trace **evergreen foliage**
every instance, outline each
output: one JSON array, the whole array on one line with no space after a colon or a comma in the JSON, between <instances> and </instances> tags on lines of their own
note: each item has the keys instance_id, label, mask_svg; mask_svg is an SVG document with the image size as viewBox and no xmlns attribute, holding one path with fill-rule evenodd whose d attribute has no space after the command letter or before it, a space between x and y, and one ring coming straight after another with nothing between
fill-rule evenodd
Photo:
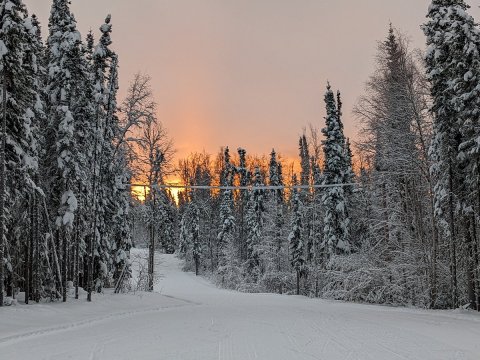
<instances>
[{"instance_id":1,"label":"evergreen foliage","mask_svg":"<svg viewBox=\"0 0 480 360\"><path fill-rule=\"evenodd\" d=\"M325 158L323 177L323 185L328 186L323 195L323 204L325 208L324 223L324 233L323 246L326 250L328 256L340 253L347 253L351 251L350 238L350 220L348 216L346 199L344 186L334 186L337 185L343 185L346 178L351 171L348 167L348 161L346 156L348 152L345 147L346 141L343 132L343 125L340 118L340 112L334 95L329 84L325 96L326 110L327 114L326 119L326 126L322 131L326 138L323 142Z\"/></svg>"}]
</instances>

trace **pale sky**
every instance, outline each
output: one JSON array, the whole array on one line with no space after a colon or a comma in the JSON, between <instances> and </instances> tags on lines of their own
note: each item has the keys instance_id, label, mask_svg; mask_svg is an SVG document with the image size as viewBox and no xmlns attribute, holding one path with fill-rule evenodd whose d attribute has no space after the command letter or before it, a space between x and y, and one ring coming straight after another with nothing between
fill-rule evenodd
<instances>
[{"instance_id":1,"label":"pale sky","mask_svg":"<svg viewBox=\"0 0 480 360\"><path fill-rule=\"evenodd\" d=\"M158 115L174 139L178 157L183 157L193 151L217 152L220 146L227 145L234 149L242 145L251 154L268 154L273 147L287 157L297 157L298 137L310 122L321 129L325 110L323 98L327 79L333 87L342 91L345 109L344 121L347 135L354 138L358 128L351 111L373 69L377 43L386 37L389 22L411 38L413 47L424 48L424 38L419 26L424 22L430 0L72 0L72 8L83 36L92 28L98 36L98 29L107 14L112 14L114 48L120 56L120 81L122 97L135 71L150 74L158 108ZM46 34L51 0L24 0L30 13L36 13L42 21L44 35ZM476 3L470 12L480 21L480 11Z\"/></svg>"}]
</instances>

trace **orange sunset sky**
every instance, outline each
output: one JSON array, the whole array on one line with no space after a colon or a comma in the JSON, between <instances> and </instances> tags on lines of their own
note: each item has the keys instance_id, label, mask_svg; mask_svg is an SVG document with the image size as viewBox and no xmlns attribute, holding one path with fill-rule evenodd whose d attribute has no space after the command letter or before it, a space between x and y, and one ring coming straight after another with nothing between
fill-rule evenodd
<instances>
[{"instance_id":1,"label":"orange sunset sky","mask_svg":"<svg viewBox=\"0 0 480 360\"><path fill-rule=\"evenodd\" d=\"M324 108L323 97L326 81L343 92L345 112L344 120L347 136L354 138L358 127L350 111L373 70L377 42L386 36L389 21L402 31L410 36L414 47L424 48L424 38L419 26L424 22L430 0L116 0L72 0L72 8L83 36L91 29L96 31L108 13L112 14L114 48L120 55L121 98L134 73L139 71L150 74L158 108L158 116L165 125L174 140L178 158L184 157L194 150L216 153L221 145L229 145L233 150L242 145L250 153L266 155L273 147L285 157L292 158L297 156L297 137L310 122L320 128L323 124ZM51 0L24 0L30 11L37 14L42 21L44 36L46 32ZM476 7L470 11L479 20L480 10Z\"/></svg>"}]
</instances>

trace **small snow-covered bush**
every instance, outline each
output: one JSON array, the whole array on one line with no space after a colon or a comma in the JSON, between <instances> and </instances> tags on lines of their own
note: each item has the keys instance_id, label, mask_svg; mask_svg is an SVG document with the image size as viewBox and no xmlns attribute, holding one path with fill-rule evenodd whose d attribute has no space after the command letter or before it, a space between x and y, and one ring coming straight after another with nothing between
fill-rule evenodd
<instances>
[{"instance_id":1,"label":"small snow-covered bush","mask_svg":"<svg viewBox=\"0 0 480 360\"><path fill-rule=\"evenodd\" d=\"M6 306L14 306L18 304L17 301L18 300L11 297L4 297L3 305Z\"/></svg>"},{"instance_id":2,"label":"small snow-covered bush","mask_svg":"<svg viewBox=\"0 0 480 360\"><path fill-rule=\"evenodd\" d=\"M215 277L215 281L219 286L230 289L238 290L241 285L244 281L244 277L242 273L241 268L233 264L227 264L226 265L219 267L217 273Z\"/></svg>"},{"instance_id":3,"label":"small snow-covered bush","mask_svg":"<svg viewBox=\"0 0 480 360\"><path fill-rule=\"evenodd\" d=\"M322 281L322 296L338 300L397 305L403 305L411 303L415 298L415 305L425 306L428 300L425 288L420 288L417 284L423 284L422 274L418 273L416 268L409 266L407 262L403 262L401 256L388 262L382 260L380 256L361 251L353 254L332 256L323 272Z\"/></svg>"},{"instance_id":4,"label":"small snow-covered bush","mask_svg":"<svg viewBox=\"0 0 480 360\"><path fill-rule=\"evenodd\" d=\"M132 251L131 256L131 265L132 275L130 281L129 290L133 292L144 291L149 291L149 285L148 262L148 251ZM153 281L154 285L157 281L158 283L158 278L154 277Z\"/></svg>"},{"instance_id":5,"label":"small snow-covered bush","mask_svg":"<svg viewBox=\"0 0 480 360\"><path fill-rule=\"evenodd\" d=\"M260 285L265 292L278 293L282 294L287 293L295 286L295 279L294 274L290 272L280 271L271 271L264 274L260 281Z\"/></svg>"}]
</instances>

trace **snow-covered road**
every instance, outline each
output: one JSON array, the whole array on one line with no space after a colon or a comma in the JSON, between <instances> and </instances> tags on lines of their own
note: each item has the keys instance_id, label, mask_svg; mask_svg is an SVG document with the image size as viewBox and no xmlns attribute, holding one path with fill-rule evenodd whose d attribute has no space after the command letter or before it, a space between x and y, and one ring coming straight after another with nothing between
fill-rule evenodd
<instances>
[{"instance_id":1,"label":"snow-covered road","mask_svg":"<svg viewBox=\"0 0 480 360\"><path fill-rule=\"evenodd\" d=\"M339 303L301 297L266 294L245 294L219 289L203 279L181 271L181 263L171 255L158 255L160 278L155 290L158 294L116 295L97 296L94 303L64 304L24 306L0 310L0 359L23 359L33 355L35 359L188 359L196 360L303 359L347 360L367 359L376 360L416 359L421 360L480 360L480 315L454 312L425 311Z\"/></svg>"}]
</instances>

